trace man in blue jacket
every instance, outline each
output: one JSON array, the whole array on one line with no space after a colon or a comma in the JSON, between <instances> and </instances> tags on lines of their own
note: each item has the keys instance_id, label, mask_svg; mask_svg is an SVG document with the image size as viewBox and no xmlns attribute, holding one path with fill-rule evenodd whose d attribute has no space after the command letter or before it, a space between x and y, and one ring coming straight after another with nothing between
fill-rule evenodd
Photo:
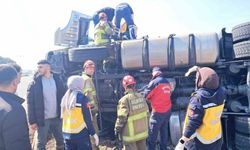
<instances>
[{"instance_id":1,"label":"man in blue jacket","mask_svg":"<svg viewBox=\"0 0 250 150\"><path fill-rule=\"evenodd\" d=\"M24 109L21 104L25 101L24 100L14 94L16 92L17 86L20 81L19 80L17 71L11 66L9 65L0 65L0 150L31 150L31 144L30 146L28 127L26 116L26 113Z\"/></svg>"}]
</instances>

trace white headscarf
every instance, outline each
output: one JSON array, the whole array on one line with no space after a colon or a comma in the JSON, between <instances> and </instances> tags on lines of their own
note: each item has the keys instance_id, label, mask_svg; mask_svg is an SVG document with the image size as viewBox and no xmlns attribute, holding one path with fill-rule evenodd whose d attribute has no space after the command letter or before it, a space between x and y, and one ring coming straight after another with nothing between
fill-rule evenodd
<instances>
[{"instance_id":1,"label":"white headscarf","mask_svg":"<svg viewBox=\"0 0 250 150\"><path fill-rule=\"evenodd\" d=\"M77 75L74 75L69 77L67 83L68 89L62 99L61 104L61 115L63 115L63 113L65 110L69 110L75 107L76 104L77 94L78 93L83 91L84 81L82 77Z\"/></svg>"}]
</instances>

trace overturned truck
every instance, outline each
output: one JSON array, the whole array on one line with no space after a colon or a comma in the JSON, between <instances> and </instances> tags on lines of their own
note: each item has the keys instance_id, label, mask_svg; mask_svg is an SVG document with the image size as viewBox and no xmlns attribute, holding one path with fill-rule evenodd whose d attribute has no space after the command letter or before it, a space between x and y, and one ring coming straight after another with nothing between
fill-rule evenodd
<instances>
[{"instance_id":1,"label":"overturned truck","mask_svg":"<svg viewBox=\"0 0 250 150\"><path fill-rule=\"evenodd\" d=\"M118 101L123 95L124 91L122 87L121 80L125 75L129 74L134 76L137 82L137 88L141 93L151 78L151 69L155 66L160 66L163 70L163 74L170 82L174 89L172 96L173 109L169 124L170 141L166 141L171 145L176 145L181 135L184 117L190 94L194 91L194 84L195 76L187 77L184 76L185 72L191 67L195 65L202 66L208 66L216 70L220 78L220 82L227 95L226 102L222 117L223 131L224 149L234 149L245 150L249 149L250 143L250 40L250 23L244 23L234 27L231 33L227 33L224 27L219 34L215 33L208 33L180 35L170 34L165 37L151 38L146 36L136 40L116 41L107 46L97 46L89 44L89 40L88 31L90 27L91 17L77 12L73 11L69 22L65 28L57 30L55 34L55 44L66 47L48 52L47 57L48 61L52 63L52 69L56 72L60 73L62 78L66 81L69 76L75 74L81 74L83 62L88 59L94 60L97 65L96 71L94 77L94 82L96 87L100 110L98 118L100 131L99 134L102 139L114 139L114 126L116 118L116 110Z\"/></svg>"}]
</instances>

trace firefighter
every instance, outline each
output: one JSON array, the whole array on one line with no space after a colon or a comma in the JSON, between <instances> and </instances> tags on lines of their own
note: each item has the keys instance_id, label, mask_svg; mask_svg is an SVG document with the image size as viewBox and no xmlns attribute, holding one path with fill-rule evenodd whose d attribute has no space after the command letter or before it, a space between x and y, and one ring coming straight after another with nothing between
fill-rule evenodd
<instances>
[{"instance_id":1,"label":"firefighter","mask_svg":"<svg viewBox=\"0 0 250 150\"><path fill-rule=\"evenodd\" d=\"M219 85L219 78L217 74L213 69L206 67L202 68L194 67L189 70L189 71L186 75L188 76L192 72L196 71L196 89L194 93L192 93L187 111L185 120L184 124L183 135L180 139L175 149L178 150L183 150L185 146L185 148L189 150L221 150L222 144L223 143L222 139L222 135L221 116L223 111L225 98L225 93Z\"/></svg>"},{"instance_id":2,"label":"firefighter","mask_svg":"<svg viewBox=\"0 0 250 150\"><path fill-rule=\"evenodd\" d=\"M63 96L61 104L61 111L63 122L62 131L63 129L63 134L65 142L65 150L71 150L75 149L80 150L91 150L91 146L89 134L90 135L94 137L96 146L98 145L99 141L99 139L92 124L90 112L89 108L90 110L89 102L86 96L82 93L84 82L83 78L80 76L76 76L76 75L68 78L68 82L67 83L68 89L64 96Z\"/></svg>"},{"instance_id":3,"label":"firefighter","mask_svg":"<svg viewBox=\"0 0 250 150\"><path fill-rule=\"evenodd\" d=\"M122 37L120 30L121 26L120 25L122 18L124 19L128 28L128 34L123 34L128 36L127 39L136 39L137 36L136 35L137 28L135 24L134 23L133 15L134 13L131 7L128 3L122 3L118 5L117 6L115 10L115 32L116 36L121 37Z\"/></svg>"},{"instance_id":4,"label":"firefighter","mask_svg":"<svg viewBox=\"0 0 250 150\"><path fill-rule=\"evenodd\" d=\"M96 96L96 92L92 77L95 71L95 64L92 60L88 60L84 62L83 68L84 70L82 74L83 80L84 80L83 85L84 85L83 90L84 95L86 95L89 99L91 112L92 120L96 132L97 134L99 130L98 127L97 122L98 108L98 104ZM94 140L91 136L92 149L98 149L95 145Z\"/></svg>"},{"instance_id":5,"label":"firefighter","mask_svg":"<svg viewBox=\"0 0 250 150\"><path fill-rule=\"evenodd\" d=\"M99 23L95 26L94 37L95 44L98 46L101 45L106 45L110 44L111 40L111 36L113 35L113 29L108 22L107 17L107 16L104 12L100 12L102 13L99 13L99 19L100 19Z\"/></svg>"},{"instance_id":6,"label":"firefighter","mask_svg":"<svg viewBox=\"0 0 250 150\"><path fill-rule=\"evenodd\" d=\"M147 104L144 97L143 96L135 91L135 85L136 83L133 77L129 75L128 75L123 78L123 79L122 83L125 90L125 96L122 97L119 101L119 103L117 107L117 118L115 126L115 131L116 135L121 135L124 145L123 149L128 150L145 150L146 148L146 139L148 135L148 114L149 112Z\"/></svg>"},{"instance_id":7,"label":"firefighter","mask_svg":"<svg viewBox=\"0 0 250 150\"><path fill-rule=\"evenodd\" d=\"M144 96L150 101L152 108L152 110L149 123L149 128L148 149L151 150L155 150L156 141L157 141L158 134L160 131L160 149L162 150L166 150L167 148L168 134L168 123L170 118L171 112L171 107L172 105L170 97L171 95L171 86L167 79L163 78L162 73L159 67L154 67L152 73L152 79L149 84L145 90Z\"/></svg>"},{"instance_id":8,"label":"firefighter","mask_svg":"<svg viewBox=\"0 0 250 150\"><path fill-rule=\"evenodd\" d=\"M114 8L109 7L105 7L101 9L96 12L95 13L93 16L94 27L95 26L99 23L100 19L99 21L99 14L103 12L104 13L107 15L107 21L110 23L112 23L112 21L114 17L114 10L115 12Z\"/></svg>"}]
</instances>

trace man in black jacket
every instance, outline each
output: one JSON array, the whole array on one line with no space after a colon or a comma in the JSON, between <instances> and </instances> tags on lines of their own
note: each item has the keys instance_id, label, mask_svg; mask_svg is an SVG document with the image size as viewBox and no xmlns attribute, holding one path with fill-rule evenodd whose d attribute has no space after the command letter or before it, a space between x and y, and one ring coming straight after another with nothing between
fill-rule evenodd
<instances>
[{"instance_id":1,"label":"man in black jacket","mask_svg":"<svg viewBox=\"0 0 250 150\"><path fill-rule=\"evenodd\" d=\"M51 68L49 62L45 60L38 61L38 71L33 80L29 86L27 95L28 107L28 115L29 123L32 129L38 131L37 146L37 150L44 150L47 142L48 133L50 130L53 134L56 140L57 149L63 149L64 143L62 133L62 123L60 117L60 106L61 100L65 92L65 89L61 80L58 75L51 72Z\"/></svg>"},{"instance_id":2,"label":"man in black jacket","mask_svg":"<svg viewBox=\"0 0 250 150\"><path fill-rule=\"evenodd\" d=\"M14 94L16 92L17 86L20 80L19 80L17 71L12 66L8 65L0 65L0 150L31 150L31 144L30 146L28 127L26 116L26 113L24 109L21 104L24 100Z\"/></svg>"}]
</instances>

